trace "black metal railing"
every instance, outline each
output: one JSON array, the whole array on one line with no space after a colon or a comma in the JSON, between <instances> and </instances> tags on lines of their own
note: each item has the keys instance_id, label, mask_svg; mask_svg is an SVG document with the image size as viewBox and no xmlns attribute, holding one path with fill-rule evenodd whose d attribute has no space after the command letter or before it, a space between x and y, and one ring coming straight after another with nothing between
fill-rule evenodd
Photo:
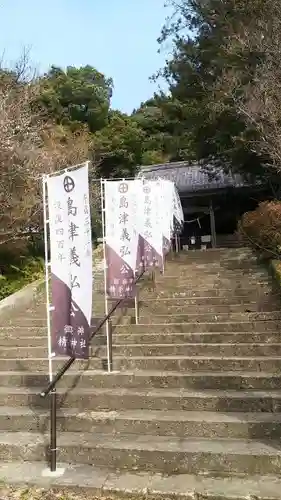
<instances>
[{"instance_id":1,"label":"black metal railing","mask_svg":"<svg viewBox=\"0 0 281 500\"><path fill-rule=\"evenodd\" d=\"M68 360L67 360L54 377L53 379L48 385L40 394L41 398L45 398L49 393L51 397L50 404L50 469L52 473L56 471L57 458L56 454L57 450L57 399L56 386L59 381L72 365L76 359L75 357L72 357ZM110 319L113 314L120 305L129 299L124 297L118 300L112 307L108 313L98 324L93 330L89 338L89 343L93 338ZM146 272L144 269L134 281L134 284L137 284L145 273ZM153 270L152 275L152 280L155 281L155 274Z\"/></svg>"}]
</instances>

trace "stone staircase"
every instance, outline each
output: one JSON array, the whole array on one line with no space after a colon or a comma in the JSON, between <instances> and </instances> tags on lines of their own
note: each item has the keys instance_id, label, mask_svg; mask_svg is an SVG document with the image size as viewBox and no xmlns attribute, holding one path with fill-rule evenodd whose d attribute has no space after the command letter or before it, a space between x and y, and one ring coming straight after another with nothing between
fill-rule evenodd
<instances>
[{"instance_id":1,"label":"stone staircase","mask_svg":"<svg viewBox=\"0 0 281 500\"><path fill-rule=\"evenodd\" d=\"M103 331L94 338L90 362L76 362L59 383L58 459L65 469L64 476L48 478L42 470L46 467L49 422L48 401L41 399L39 393L47 383L45 308L41 294L27 310L16 309L9 317L0 317L0 479L13 483L25 482L42 486L70 487L107 494L120 493L151 497L177 495L181 498L231 499L252 498L281 499L281 350L280 331L281 307L278 291L274 290L267 272L259 266L249 249L221 249L177 255L168 262L164 276L157 275L156 288L146 279L140 284L140 325L134 325L134 312L128 309L124 315L119 312L113 317L113 373L107 374L105 336ZM102 280L96 278L95 316L103 315ZM53 362L57 369L62 363L62 359Z\"/></svg>"}]
</instances>

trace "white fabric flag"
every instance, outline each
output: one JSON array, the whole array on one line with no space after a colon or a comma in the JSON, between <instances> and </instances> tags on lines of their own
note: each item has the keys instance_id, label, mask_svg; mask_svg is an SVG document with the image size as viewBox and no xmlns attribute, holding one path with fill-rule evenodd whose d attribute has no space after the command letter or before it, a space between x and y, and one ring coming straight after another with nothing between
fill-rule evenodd
<instances>
[{"instance_id":1,"label":"white fabric flag","mask_svg":"<svg viewBox=\"0 0 281 500\"><path fill-rule=\"evenodd\" d=\"M107 275L107 293L110 298L132 298L136 292L133 284L136 266L138 239L138 234L136 230L136 205L135 201L136 191L134 181L106 181L104 183L105 207L105 220Z\"/></svg>"},{"instance_id":2,"label":"white fabric flag","mask_svg":"<svg viewBox=\"0 0 281 500\"><path fill-rule=\"evenodd\" d=\"M161 215L162 226L163 242L163 248L164 254L168 253L170 246L172 234L173 222L173 215L174 209L173 205L174 189L173 184L171 181L160 179L157 182L160 188L160 193Z\"/></svg>"},{"instance_id":3,"label":"white fabric flag","mask_svg":"<svg viewBox=\"0 0 281 500\"><path fill-rule=\"evenodd\" d=\"M175 233L180 233L182 229L184 221L184 216L179 194L175 185L174 183L173 200L173 204L174 210L173 215L174 213L173 229Z\"/></svg>"},{"instance_id":4,"label":"white fabric flag","mask_svg":"<svg viewBox=\"0 0 281 500\"><path fill-rule=\"evenodd\" d=\"M139 234L138 257L137 262L138 267L163 266L163 243L162 224L161 211L162 207L161 202L161 188L156 181L150 181L144 180L136 180L137 218L137 231Z\"/></svg>"},{"instance_id":5,"label":"white fabric flag","mask_svg":"<svg viewBox=\"0 0 281 500\"><path fill-rule=\"evenodd\" d=\"M91 229L89 198L88 163L81 167L60 175L48 176L47 181L51 258L52 298L53 311L52 316L52 337L53 350L55 354L72 355L76 357L87 358L89 353L88 339L90 331L92 308L92 252Z\"/></svg>"}]
</instances>

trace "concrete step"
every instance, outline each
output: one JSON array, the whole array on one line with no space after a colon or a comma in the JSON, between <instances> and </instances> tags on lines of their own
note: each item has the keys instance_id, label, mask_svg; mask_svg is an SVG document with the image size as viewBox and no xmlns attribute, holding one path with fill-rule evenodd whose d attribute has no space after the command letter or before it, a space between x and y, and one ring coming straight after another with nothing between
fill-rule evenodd
<instances>
[{"instance_id":1,"label":"concrete step","mask_svg":"<svg viewBox=\"0 0 281 500\"><path fill-rule=\"evenodd\" d=\"M267 345L280 343L280 332L274 332L266 331L261 333L247 332L237 332L233 333L224 332L202 333L176 333L162 334L158 333L128 334L123 334L113 335L113 344L123 345L134 344L163 344L204 344L254 344L265 344ZM19 338L12 336L6 337L0 336L0 346L13 348L18 347L46 347L47 341L46 336L23 336ZM106 339L105 335L99 334L92 340L92 346L106 346Z\"/></svg>"},{"instance_id":2,"label":"concrete step","mask_svg":"<svg viewBox=\"0 0 281 500\"><path fill-rule=\"evenodd\" d=\"M129 325L123 324L113 325L113 331L115 334L138 333L196 333L229 332L251 332L280 331L280 321L272 320L266 321L243 321L239 322L233 321L227 321L221 322L217 321L211 322L202 322L168 323L140 324L136 325L133 324Z\"/></svg>"},{"instance_id":3,"label":"concrete step","mask_svg":"<svg viewBox=\"0 0 281 500\"><path fill-rule=\"evenodd\" d=\"M207 289L222 290L231 290L233 294L237 293L242 290L250 292L252 291L253 287L258 287L260 293L266 291L271 291L272 286L268 279L263 281L259 280L252 280L248 279L235 281L231 280L210 280L202 278L202 280L196 280L196 282L192 279L188 281L186 280L183 281L175 279L169 281L157 282L155 287L157 293L164 292L180 292L187 288L196 291L203 291ZM143 286L140 290L141 295L150 290L151 286Z\"/></svg>"},{"instance_id":4,"label":"concrete step","mask_svg":"<svg viewBox=\"0 0 281 500\"><path fill-rule=\"evenodd\" d=\"M59 382L59 386L63 389L71 387L72 389L79 387L88 389L95 388L99 389L104 388L129 389L136 388L141 390L160 389L175 389L179 390L183 388L196 389L203 390L210 389L257 390L268 390L279 389L281 385L281 375L277 373L267 372L242 372L234 371L216 372L212 371L200 372L191 372L187 373L183 372L161 371L126 371L109 373L101 370L93 370L79 371L76 362L72 371L68 371ZM37 389L37 393L43 390L48 384L48 375L44 372L18 371L1 371L0 376L1 386L5 388L10 387Z\"/></svg>"},{"instance_id":5,"label":"concrete step","mask_svg":"<svg viewBox=\"0 0 281 500\"><path fill-rule=\"evenodd\" d=\"M183 323L149 324L121 324L113 326L113 333L118 336L142 335L147 334L156 336L156 342L163 343L159 340L159 335L179 333L190 334L217 333L225 333L229 334L236 333L247 333L252 334L269 332L270 335L280 331L280 321L271 320L267 321L253 321L231 322ZM45 340L47 336L47 328L40 326L27 326L23 327L15 326L6 327L0 328L0 335L1 343L12 340L20 343L24 337L40 337Z\"/></svg>"},{"instance_id":6,"label":"concrete step","mask_svg":"<svg viewBox=\"0 0 281 500\"><path fill-rule=\"evenodd\" d=\"M192 285L197 288L201 286L205 283L213 284L215 286L221 284L225 286L229 284L234 287L234 285L241 286L244 284L246 285L253 284L261 284L262 286L265 284L269 284L271 280L268 274L260 273L259 275L255 273L246 275L235 273L233 273L233 276L229 275L225 275L225 273L220 273L214 274L202 273L194 275L191 273L184 275L181 274L177 275L165 274L161 276L157 276L156 281L156 286L169 286L178 285L182 286L187 285Z\"/></svg>"},{"instance_id":7,"label":"concrete step","mask_svg":"<svg viewBox=\"0 0 281 500\"><path fill-rule=\"evenodd\" d=\"M202 300L207 299L208 301L213 299L218 300L222 299L222 305L226 299L227 303L235 304L241 301L251 302L272 300L270 298L277 299L281 296L276 291L272 291L272 287L252 287L246 286L242 288L224 288L216 289L212 287L205 286L198 289L194 285L184 290L180 287L173 290L169 290L157 288L145 289L140 290L139 296L139 300L146 303L154 301L158 302L163 300L169 302L173 300L196 300L197 298ZM103 292L97 297L97 301L100 305L104 299L103 296ZM45 306L42 306L42 317L45 317ZM21 317L28 317L32 314L29 313L25 315L21 315ZM0 324L4 324L2 318L0 318ZM94 298L94 311L95 309L95 296ZM12 322L15 317L9 319Z\"/></svg>"},{"instance_id":8,"label":"concrete step","mask_svg":"<svg viewBox=\"0 0 281 500\"><path fill-rule=\"evenodd\" d=\"M265 390L236 390L206 389L202 390L196 389L175 389L111 388L82 388L78 387L66 392L60 388L58 394L58 408L77 408L80 412L90 411L151 410L196 411L223 412L236 412L241 413L262 412L281 413L281 391ZM49 409L49 403L48 398L42 399L37 388L3 387L0 391L0 406L6 406L13 407L26 406L32 409Z\"/></svg>"},{"instance_id":9,"label":"concrete step","mask_svg":"<svg viewBox=\"0 0 281 500\"><path fill-rule=\"evenodd\" d=\"M221 297L216 296L206 297L205 296L199 297L175 297L162 298L160 297L143 300L141 296L138 301L140 307L143 307L151 309L154 305L159 306L171 307L194 306L231 306L248 305L252 307L259 305L261 306L266 305L277 304L281 307L281 301L280 294L274 292L262 295L254 300L249 301L247 296ZM46 308L40 306L32 313L33 317L45 318ZM94 305L97 304L101 305L100 301L94 300ZM104 301L102 301L102 305L104 305Z\"/></svg>"},{"instance_id":10,"label":"concrete step","mask_svg":"<svg viewBox=\"0 0 281 500\"><path fill-rule=\"evenodd\" d=\"M93 493L100 498L117 498L130 496L130 498L143 498L144 492L149 491L147 498L165 500L169 498L188 500L192 498L198 498L206 500L243 500L247 499L264 500L280 500L281 478L270 476L258 476L247 475L216 477L205 475L178 474L169 476L157 473L145 472L140 473L136 472L118 471L113 472L107 468L99 468L89 465L58 463L59 467L66 470L60 477L43 477L43 471L46 465L39 462L16 462L0 462L0 477L5 479L5 483L22 486L22 478L24 478L25 485L34 486L44 495L48 495L50 488L54 487L61 498L73 494L82 494L83 498L93 498ZM19 491L23 497L27 490L26 486ZM6 486L4 490L7 498L10 492Z\"/></svg>"},{"instance_id":11,"label":"concrete step","mask_svg":"<svg viewBox=\"0 0 281 500\"><path fill-rule=\"evenodd\" d=\"M139 305L139 309L141 316L156 314L156 315L168 313L172 315L214 314L217 315L221 313L223 314L259 312L278 312L280 315L281 308L281 304L272 303L268 302L263 304L254 302L247 303L233 304L225 305L227 304L220 304L210 305L200 302L194 305L183 302L181 305L170 304L165 302L162 305L161 300L152 304L148 303L142 303ZM120 315L121 314L120 310L117 310L115 316ZM135 310L129 309L129 311L133 314Z\"/></svg>"},{"instance_id":12,"label":"concrete step","mask_svg":"<svg viewBox=\"0 0 281 500\"><path fill-rule=\"evenodd\" d=\"M247 270L254 270L260 271L264 269L255 257L249 255L245 258L217 259L210 259L202 258L204 259L185 258L187 257L171 259L166 260L166 265L165 270L176 269L181 269L188 268L186 269L206 270L204 271L220 269L227 270L236 270L240 271Z\"/></svg>"},{"instance_id":13,"label":"concrete step","mask_svg":"<svg viewBox=\"0 0 281 500\"><path fill-rule=\"evenodd\" d=\"M270 441L266 443L256 441L224 439L198 439L194 438L186 439L168 436L144 436L125 434L114 436L108 434L74 433L61 433L58 438L58 459L63 462L88 464L115 469L149 471L171 474L192 473L210 473L222 476L226 474L272 474L276 475L280 474L281 458L281 452L278 442ZM0 460L9 460L40 461L45 455L46 437L38 433L9 432L0 434Z\"/></svg>"},{"instance_id":14,"label":"concrete step","mask_svg":"<svg viewBox=\"0 0 281 500\"><path fill-rule=\"evenodd\" d=\"M229 322L261 321L274 320L281 320L281 310L266 312L267 311L260 312L256 312L216 313L206 313L202 310L200 310L194 314L186 314L157 314L154 312L146 312L146 315L142 311L139 317L139 323L144 325L147 324L155 324L184 323L193 323ZM135 315L134 312L130 315L122 315L112 318L113 323L118 322L117 324L135 324Z\"/></svg>"},{"instance_id":15,"label":"concrete step","mask_svg":"<svg viewBox=\"0 0 281 500\"><path fill-rule=\"evenodd\" d=\"M169 313L177 315L181 313L185 315L190 314L216 314L220 313L225 314L235 313L266 312L275 312L280 314L281 308L281 300L277 297L260 299L256 301L248 301L246 297L241 299L231 298L223 300L217 297L206 299L202 298L188 299L183 298L175 299L171 298L154 300L138 300L138 306L141 316L155 314L159 315ZM40 323L43 327L46 323L46 309L37 309L34 313L27 315L17 315L16 320L6 321L7 326L11 326L16 323L18 325L26 326ZM130 316L135 314L135 306L132 304L126 304L125 306L117 308L113 315L115 317L126 315ZM102 318L105 315L104 304L99 309L97 306L93 312L93 317L98 317Z\"/></svg>"},{"instance_id":16,"label":"concrete step","mask_svg":"<svg viewBox=\"0 0 281 500\"><path fill-rule=\"evenodd\" d=\"M214 282L217 280L227 281L237 283L250 281L270 282L272 278L267 271L250 269L246 271L242 271L238 269L228 270L222 268L212 269L209 273L209 270L199 270L190 266L190 268L185 267L182 269L167 269L164 274L156 275L156 283L165 283L175 281L184 282L188 282L192 281L194 285L196 285L205 279L207 281ZM145 283L145 279L144 281L139 283Z\"/></svg>"},{"instance_id":17,"label":"concrete step","mask_svg":"<svg viewBox=\"0 0 281 500\"><path fill-rule=\"evenodd\" d=\"M121 433L139 435L164 436L208 438L257 439L276 439L281 437L281 413L230 413L226 414L215 412L205 412L202 420L202 412L191 411L155 410L107 411L80 411L76 408L59 410L57 417L57 432L73 432L117 435ZM27 432L45 432L49 430L50 421L49 412L22 407L8 407L2 406L0 410L0 425L1 431L12 432L22 431Z\"/></svg>"},{"instance_id":18,"label":"concrete step","mask_svg":"<svg viewBox=\"0 0 281 500\"><path fill-rule=\"evenodd\" d=\"M177 312L185 309L191 312L197 312L199 308L205 312L210 312L215 311L220 312L261 311L281 310L281 301L279 295L266 296L250 301L245 297L224 298L216 297L204 298L206 297L184 298L150 299L142 300L141 296L138 302L139 310L145 314L148 311L166 311ZM25 322L27 317L42 321L42 323L46 322L46 308L39 306L36 310L27 314L21 314L17 315L17 319ZM131 302L117 308L114 314L119 315L124 311L134 311L134 304L132 300ZM98 304L96 300L93 304L96 306L93 311L93 317L95 312L99 311L101 318L104 314L104 301Z\"/></svg>"},{"instance_id":19,"label":"concrete step","mask_svg":"<svg viewBox=\"0 0 281 500\"><path fill-rule=\"evenodd\" d=\"M208 333L204 332L192 333L143 333L121 334L113 335L113 343L116 344L150 344L157 343L161 344L200 343L234 343L241 344L246 343L261 344L280 343L280 333L277 331L268 331L256 333L252 331L236 332L216 332ZM102 334L98 334L92 341L92 345L105 345L106 341L106 337ZM23 337L20 344L16 342L16 345L24 345L26 338ZM0 338L1 344L5 342ZM42 337L36 337L36 339L42 339Z\"/></svg>"},{"instance_id":20,"label":"concrete step","mask_svg":"<svg viewBox=\"0 0 281 500\"><path fill-rule=\"evenodd\" d=\"M141 335L148 334L156 336L156 342L163 343L158 340L160 334L164 335L178 333L190 334L215 333L226 333L230 334L235 333L262 333L269 332L270 335L280 330L280 321L271 320L267 321L217 322L216 321L203 323L196 322L156 324L121 324L113 326L113 333L118 336L131 335ZM0 336L1 342L13 339L20 343L24 337L41 337L46 340L47 334L47 328L42 326L24 327L15 326L0 328Z\"/></svg>"},{"instance_id":21,"label":"concrete step","mask_svg":"<svg viewBox=\"0 0 281 500\"><path fill-rule=\"evenodd\" d=\"M281 317L281 310L273 311L260 311L248 312L226 313L204 313L201 309L197 313L189 314L176 314L161 314L153 312L148 312L144 315L142 311L138 318L139 326L154 325L170 325L186 324L188 329L192 324L228 324L239 325L243 323L266 323L270 322L280 323ZM21 325L16 323L0 327L0 337L2 333L21 332L36 332L41 333L48 328L42 319L29 317L25 319L20 320ZM121 313L111 318L114 327L119 326L130 327L135 326L135 310L125 310L126 316Z\"/></svg>"},{"instance_id":22,"label":"concrete step","mask_svg":"<svg viewBox=\"0 0 281 500\"><path fill-rule=\"evenodd\" d=\"M271 296L272 292L272 288L269 285L263 286L245 286L242 288L218 287L216 288L206 285L200 289L194 286L175 287L167 289L165 288L156 287L156 289L146 290L141 290L140 295L141 300L153 299L157 300L162 298L166 299L171 298L179 299L177 298L215 297L232 298L234 303L236 298L247 297L248 302L265 297L267 295Z\"/></svg>"},{"instance_id":23,"label":"concrete step","mask_svg":"<svg viewBox=\"0 0 281 500\"><path fill-rule=\"evenodd\" d=\"M236 265L231 264L229 267L226 262L226 264L218 262L204 263L192 262L188 263L180 262L168 262L165 268L164 276L169 275L187 275L188 273L197 274L202 274L213 275L219 273L224 273L230 276L245 275L268 275L268 271L265 267L264 269L259 263L251 261L253 262L247 262L241 263L237 262ZM157 272L156 277L164 275L161 273Z\"/></svg>"},{"instance_id":24,"label":"concrete step","mask_svg":"<svg viewBox=\"0 0 281 500\"><path fill-rule=\"evenodd\" d=\"M183 258L192 260L196 258L204 258L211 259L213 256L217 261L219 256L222 260L223 256L224 258L232 256L233 257L240 258L248 255L254 257L254 253L250 248L246 247L241 247L239 248L211 248L205 251L199 250L189 250L187 251L183 250L178 253L169 253L167 257L169 261L175 258Z\"/></svg>"},{"instance_id":25,"label":"concrete step","mask_svg":"<svg viewBox=\"0 0 281 500\"><path fill-rule=\"evenodd\" d=\"M113 369L119 371L127 370L170 371L201 371L205 372L211 370L219 372L223 372L231 367L231 371L246 371L253 372L260 371L278 373L281 369L281 356L260 356L248 357L194 356L140 356L124 357L115 355L113 361ZM34 371L48 371L48 362L47 358L1 358L0 363L2 370L9 371L21 370L25 371L29 370ZM77 369L82 369L86 367L91 369L98 370L107 369L107 358L90 358L87 362L78 360L76 362ZM53 368L56 372L60 368L67 358L53 358Z\"/></svg>"},{"instance_id":26,"label":"concrete step","mask_svg":"<svg viewBox=\"0 0 281 500\"><path fill-rule=\"evenodd\" d=\"M250 357L261 356L259 357L281 356L281 343L261 343L257 344L249 343L189 343L172 344L166 343L140 344L141 343L132 344L113 344L113 355L128 357L146 357L151 356L155 357L176 356L197 356L246 357ZM18 359L47 357L48 350L46 345L33 347L28 346L24 347L4 347L0 348L0 357L6 359L18 357ZM91 345L91 357L97 357L106 358L107 349L104 340L104 345Z\"/></svg>"}]
</instances>

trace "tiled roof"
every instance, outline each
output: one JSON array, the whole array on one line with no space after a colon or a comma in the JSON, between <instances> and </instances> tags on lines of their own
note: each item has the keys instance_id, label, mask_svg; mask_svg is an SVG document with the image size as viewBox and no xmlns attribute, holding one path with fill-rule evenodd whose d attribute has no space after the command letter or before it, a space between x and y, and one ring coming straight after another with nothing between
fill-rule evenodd
<instances>
[{"instance_id":1,"label":"tiled roof","mask_svg":"<svg viewBox=\"0 0 281 500\"><path fill-rule=\"evenodd\" d=\"M206 166L202 167L198 165L191 165L186 162L175 162L173 163L161 164L142 167L137 177L144 177L148 179L156 179L159 177L175 182L177 189L181 192L193 192L205 190L211 190L232 187L243 187L247 185L240 175L236 174L226 174L223 170Z\"/></svg>"}]
</instances>

